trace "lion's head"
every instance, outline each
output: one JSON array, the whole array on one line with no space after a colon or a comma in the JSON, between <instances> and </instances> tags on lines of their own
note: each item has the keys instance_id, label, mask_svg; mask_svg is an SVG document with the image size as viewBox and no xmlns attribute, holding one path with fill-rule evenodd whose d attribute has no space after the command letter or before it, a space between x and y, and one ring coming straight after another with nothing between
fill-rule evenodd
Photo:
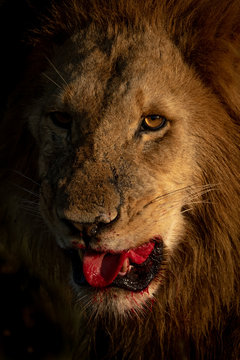
<instances>
[{"instance_id":1,"label":"lion's head","mask_svg":"<svg viewBox=\"0 0 240 360\"><path fill-rule=\"evenodd\" d=\"M179 53L164 35L160 37L151 29L145 33L103 33L91 26L87 30L83 30L58 49L55 56L49 61L50 66L44 73L43 95L29 110L29 121L31 129L39 145L39 163L41 183L40 205L42 214L52 230L60 246L66 249L77 248L73 255L76 261L78 251L82 260L85 279L81 279L80 261L73 265L77 293L89 292L89 296L106 297L108 306L121 312L140 306L147 299L152 297L162 282L162 266L184 235L184 209L199 199L199 195L217 184L210 184L208 189L201 181L196 158L199 151L194 144L194 139L192 119L203 124L204 132L206 121L210 122L213 115L207 113L206 97L212 97L201 85L191 70L184 66ZM213 102L212 111L216 112L217 103ZM194 109L195 115L188 113L187 109ZM108 49L102 45L107 41Z\"/></svg>"},{"instance_id":2,"label":"lion's head","mask_svg":"<svg viewBox=\"0 0 240 360\"><path fill-rule=\"evenodd\" d=\"M219 313L225 308L235 307L239 281L240 230L239 143L239 69L240 54L236 46L239 41L235 18L237 7L234 3L234 17L229 8L199 7L199 13L190 12L191 4L185 4L185 9L177 9L186 15L186 29L183 20L176 18L174 9L154 4L151 9L142 2L126 9L123 2L108 7L107 1L101 9L94 0L90 5L90 9L73 1L76 22L72 28L62 20L71 21L72 9L55 8L54 15L58 20L56 27L69 35L49 48L49 40L54 41L54 25L51 21L39 36L32 60L39 64L39 72L31 70L25 83L24 104L24 115L38 154L33 161L38 174L40 213L56 241L72 261L72 272L69 276L77 301L92 313L100 315L110 313L116 316L145 312L156 301L155 310L162 319L162 333L168 326L166 319L170 313L169 323L184 329L184 333L199 339L217 324ZM210 26L206 19L207 36L198 18L202 20L208 9L216 26ZM193 30L188 34L190 24Z\"/></svg>"}]
</instances>

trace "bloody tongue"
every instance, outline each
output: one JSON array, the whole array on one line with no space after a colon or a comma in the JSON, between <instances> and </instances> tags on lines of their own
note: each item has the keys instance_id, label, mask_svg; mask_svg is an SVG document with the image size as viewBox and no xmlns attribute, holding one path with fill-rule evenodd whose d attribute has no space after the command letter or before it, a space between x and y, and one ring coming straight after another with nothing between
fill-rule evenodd
<instances>
[{"instance_id":1,"label":"bloody tongue","mask_svg":"<svg viewBox=\"0 0 240 360\"><path fill-rule=\"evenodd\" d=\"M83 261L83 270L85 278L90 285L94 287L106 287L112 283L119 273L123 265L124 261L128 258L132 263L139 264L143 263L148 258L152 251L154 247L154 242L149 242L149 243L142 245L137 248L128 251L124 251L121 253L111 253L103 252L101 253L90 250L86 250L84 254Z\"/></svg>"}]
</instances>

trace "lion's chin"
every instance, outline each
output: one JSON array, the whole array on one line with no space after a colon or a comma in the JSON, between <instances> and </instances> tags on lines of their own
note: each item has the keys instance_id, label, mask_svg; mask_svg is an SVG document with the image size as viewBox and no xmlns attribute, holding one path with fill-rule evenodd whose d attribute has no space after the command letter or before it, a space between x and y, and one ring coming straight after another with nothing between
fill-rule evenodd
<instances>
[{"instance_id":1,"label":"lion's chin","mask_svg":"<svg viewBox=\"0 0 240 360\"><path fill-rule=\"evenodd\" d=\"M121 317L125 317L144 316L147 312L152 311L156 299L155 295L162 282L161 271L156 278L152 280L148 287L141 291L135 292L119 288L113 286L105 288L95 288L88 286L78 286L72 280L72 285L75 291L75 295L76 302L79 307L80 311L83 311L88 314L90 319L100 316L107 316L116 318Z\"/></svg>"}]
</instances>

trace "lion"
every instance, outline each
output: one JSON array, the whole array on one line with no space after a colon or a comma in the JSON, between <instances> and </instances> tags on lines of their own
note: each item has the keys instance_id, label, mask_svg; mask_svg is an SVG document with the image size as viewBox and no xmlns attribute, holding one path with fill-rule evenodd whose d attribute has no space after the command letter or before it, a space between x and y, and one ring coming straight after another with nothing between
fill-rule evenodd
<instances>
[{"instance_id":1,"label":"lion","mask_svg":"<svg viewBox=\"0 0 240 360\"><path fill-rule=\"evenodd\" d=\"M50 287L59 289L70 326L76 329L74 359L240 359L240 149L239 121L240 117L240 6L238 1L201 1L101 0L52 2L37 27L30 31L27 65L18 84L11 95L1 126L2 196L2 246L18 256Z\"/></svg>"}]
</instances>

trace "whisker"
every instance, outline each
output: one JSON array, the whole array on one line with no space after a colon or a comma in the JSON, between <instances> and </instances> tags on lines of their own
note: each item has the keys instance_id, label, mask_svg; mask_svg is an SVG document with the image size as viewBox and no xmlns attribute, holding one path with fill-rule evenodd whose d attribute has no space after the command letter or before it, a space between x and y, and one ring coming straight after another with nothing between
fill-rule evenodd
<instances>
[{"instance_id":1,"label":"whisker","mask_svg":"<svg viewBox=\"0 0 240 360\"><path fill-rule=\"evenodd\" d=\"M18 207L25 210L30 210L36 213L40 213L40 211L39 207L31 205L23 204L20 203Z\"/></svg>"},{"instance_id":2,"label":"whisker","mask_svg":"<svg viewBox=\"0 0 240 360\"><path fill-rule=\"evenodd\" d=\"M11 171L19 175L35 184L39 186L40 186L40 184L27 176L20 172L16 170L12 170L11 168Z\"/></svg>"},{"instance_id":3,"label":"whisker","mask_svg":"<svg viewBox=\"0 0 240 360\"><path fill-rule=\"evenodd\" d=\"M29 200L25 199L23 199L22 202L23 204L27 204L37 207L39 206L39 201L38 200L34 201Z\"/></svg>"},{"instance_id":4,"label":"whisker","mask_svg":"<svg viewBox=\"0 0 240 360\"><path fill-rule=\"evenodd\" d=\"M46 58L49 63L53 68L55 71L63 81L65 84L65 85L69 86L69 85L63 77L55 66L50 59L46 56L45 58Z\"/></svg>"},{"instance_id":5,"label":"whisker","mask_svg":"<svg viewBox=\"0 0 240 360\"><path fill-rule=\"evenodd\" d=\"M39 207L31 205L30 203L30 205L26 204L20 204L19 207L23 209L25 209L32 210L36 212L40 212L40 211Z\"/></svg>"},{"instance_id":6,"label":"whisker","mask_svg":"<svg viewBox=\"0 0 240 360\"><path fill-rule=\"evenodd\" d=\"M217 190L217 188L219 184L204 184L206 185L199 186L195 186L194 190L191 195L197 194L197 195L206 193L215 190L213 191Z\"/></svg>"},{"instance_id":7,"label":"whisker","mask_svg":"<svg viewBox=\"0 0 240 360\"><path fill-rule=\"evenodd\" d=\"M189 196L190 200L191 198L193 199L198 197L201 196L205 195L211 192L217 190L213 188L212 189L204 190L197 192L194 193Z\"/></svg>"},{"instance_id":8,"label":"whisker","mask_svg":"<svg viewBox=\"0 0 240 360\"><path fill-rule=\"evenodd\" d=\"M45 73L40 74L45 77L51 82L57 86L60 90L63 90L62 86L61 86L57 83Z\"/></svg>"},{"instance_id":9,"label":"whisker","mask_svg":"<svg viewBox=\"0 0 240 360\"><path fill-rule=\"evenodd\" d=\"M23 209L26 214L34 217L35 218L40 219L38 220L42 219L42 215L41 217L40 213L36 212L34 212L31 210L27 209Z\"/></svg>"},{"instance_id":10,"label":"whisker","mask_svg":"<svg viewBox=\"0 0 240 360\"><path fill-rule=\"evenodd\" d=\"M182 214L195 210L192 208L188 208L182 211L181 210L181 214Z\"/></svg>"},{"instance_id":11,"label":"whisker","mask_svg":"<svg viewBox=\"0 0 240 360\"><path fill-rule=\"evenodd\" d=\"M211 191L213 191L217 189L217 186L220 184L212 184L198 185L194 185L192 184L172 191L164 194L160 195L153 199L143 206L143 208L145 208L155 202L160 201L170 196L176 195L177 194L183 191L188 190L194 190L189 194L188 194L186 198L189 199L201 196Z\"/></svg>"},{"instance_id":12,"label":"whisker","mask_svg":"<svg viewBox=\"0 0 240 360\"><path fill-rule=\"evenodd\" d=\"M30 191L30 190L20 186L14 183L11 184L21 190L26 191L24 192L28 193L37 198L40 198L40 195L37 193L32 192L34 191Z\"/></svg>"},{"instance_id":13,"label":"whisker","mask_svg":"<svg viewBox=\"0 0 240 360\"><path fill-rule=\"evenodd\" d=\"M186 186L182 188L174 190L168 193L166 193L162 195L160 195L155 198L143 206L143 208L144 208L153 203L157 201L161 201L160 200L172 195L176 194L178 192L185 190L193 185L189 185L187 186Z\"/></svg>"},{"instance_id":14,"label":"whisker","mask_svg":"<svg viewBox=\"0 0 240 360\"><path fill-rule=\"evenodd\" d=\"M186 204L188 206L187 208L183 210L178 210L180 205L181 207L182 205L182 201L177 199L175 201L171 201L171 205L167 204L169 205L159 203L158 205L159 215L161 219L161 221L164 221L170 218L171 217L176 216L179 212L180 211L181 214L195 210L194 209L194 205L199 204L211 204L214 202L206 200L193 201L189 201L189 199L188 197ZM163 209L163 213L162 211Z\"/></svg>"},{"instance_id":15,"label":"whisker","mask_svg":"<svg viewBox=\"0 0 240 360\"><path fill-rule=\"evenodd\" d=\"M213 202L212 201L204 200L200 200L198 201L192 201L187 204L188 205L203 204L213 204Z\"/></svg>"}]
</instances>

